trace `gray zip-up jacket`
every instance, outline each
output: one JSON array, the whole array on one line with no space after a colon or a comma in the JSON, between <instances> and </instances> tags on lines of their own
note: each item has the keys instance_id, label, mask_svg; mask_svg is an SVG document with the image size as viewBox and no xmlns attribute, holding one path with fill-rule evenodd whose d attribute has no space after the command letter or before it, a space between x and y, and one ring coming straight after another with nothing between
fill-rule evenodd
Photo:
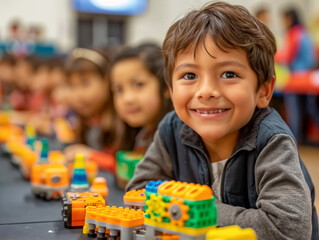
<instances>
[{"instance_id":1,"label":"gray zip-up jacket","mask_svg":"<svg viewBox=\"0 0 319 240\"><path fill-rule=\"evenodd\" d=\"M221 200L216 201L219 226L238 225L243 228L249 227L254 229L259 239L318 239L318 221L316 211L313 205L314 197L314 189L309 175L300 158L292 133L276 111L267 108L257 110L249 123L241 129L240 137L233 151L224 168L221 183ZM174 180L212 185L212 175L211 164L207 152L199 135L180 120L173 110L162 120L155 135L154 140L147 151L143 160L138 164L133 178L127 186L127 190L143 188L151 180Z\"/></svg>"}]
</instances>

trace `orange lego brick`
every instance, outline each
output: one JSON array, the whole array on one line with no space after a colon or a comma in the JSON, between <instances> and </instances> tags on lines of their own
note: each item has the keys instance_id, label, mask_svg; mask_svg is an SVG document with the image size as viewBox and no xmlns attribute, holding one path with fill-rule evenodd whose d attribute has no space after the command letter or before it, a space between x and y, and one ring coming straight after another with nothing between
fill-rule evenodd
<instances>
[{"instance_id":1,"label":"orange lego brick","mask_svg":"<svg viewBox=\"0 0 319 240\"><path fill-rule=\"evenodd\" d=\"M65 164L66 160L64 154L60 151L49 151L48 156L49 162L52 163L58 163Z\"/></svg>"},{"instance_id":2,"label":"orange lego brick","mask_svg":"<svg viewBox=\"0 0 319 240\"><path fill-rule=\"evenodd\" d=\"M138 209L138 210L120 207L114 207L107 206L104 208L88 208L87 214L86 216L86 220L89 224L92 220L97 222L98 223L103 223L107 224L108 228L112 228L111 224L112 225L118 225L123 227L128 228L139 226L144 224L144 214L142 210ZM100 225L95 224L98 226Z\"/></svg>"},{"instance_id":3,"label":"orange lego brick","mask_svg":"<svg viewBox=\"0 0 319 240\"><path fill-rule=\"evenodd\" d=\"M128 192L126 192L123 198L124 203L126 207L136 209L140 209L144 211L145 201L146 197L145 193L145 189L141 189L137 190L132 190Z\"/></svg>"},{"instance_id":4,"label":"orange lego brick","mask_svg":"<svg viewBox=\"0 0 319 240\"><path fill-rule=\"evenodd\" d=\"M145 191L145 189L140 189L138 190L132 190L128 192L126 192L123 198L125 202L142 202L144 203L146 198Z\"/></svg>"},{"instance_id":5,"label":"orange lego brick","mask_svg":"<svg viewBox=\"0 0 319 240\"><path fill-rule=\"evenodd\" d=\"M76 192L68 192L63 196L62 201L63 207L62 214L65 227L69 228L71 227L75 227L84 226L86 210L90 207L105 207L105 201L101 195L97 193L87 192L78 193Z\"/></svg>"},{"instance_id":6,"label":"orange lego brick","mask_svg":"<svg viewBox=\"0 0 319 240\"><path fill-rule=\"evenodd\" d=\"M159 186L158 191L158 193L163 195L182 198L189 200L203 200L210 199L213 197L213 193L211 188L205 185L190 183L175 181L168 181Z\"/></svg>"},{"instance_id":7,"label":"orange lego brick","mask_svg":"<svg viewBox=\"0 0 319 240\"><path fill-rule=\"evenodd\" d=\"M90 189L91 192L93 192L101 194L102 197L106 198L108 195L108 189L106 179L102 177L96 177L93 181L92 185Z\"/></svg>"}]
</instances>

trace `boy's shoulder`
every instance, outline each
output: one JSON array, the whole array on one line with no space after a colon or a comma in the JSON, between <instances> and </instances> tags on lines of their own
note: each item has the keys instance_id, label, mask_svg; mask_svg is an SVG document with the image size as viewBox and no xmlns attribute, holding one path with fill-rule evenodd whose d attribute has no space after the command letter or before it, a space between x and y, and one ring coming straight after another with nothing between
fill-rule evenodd
<instances>
[{"instance_id":1,"label":"boy's shoulder","mask_svg":"<svg viewBox=\"0 0 319 240\"><path fill-rule=\"evenodd\" d=\"M278 112L274 109L270 109L270 113L263 118L259 125L259 131L261 131L265 133L267 132L271 132L273 134L284 134L293 135L290 129L283 119L281 117Z\"/></svg>"},{"instance_id":2,"label":"boy's shoulder","mask_svg":"<svg viewBox=\"0 0 319 240\"><path fill-rule=\"evenodd\" d=\"M165 116L160 123L158 127L158 132L163 142L168 142L168 146L169 145L173 143L171 142L180 141L180 136L181 132L184 132L185 125L183 121L179 118L175 111L176 110L173 110L165 115Z\"/></svg>"},{"instance_id":3,"label":"boy's shoulder","mask_svg":"<svg viewBox=\"0 0 319 240\"><path fill-rule=\"evenodd\" d=\"M294 142L296 142L295 138L293 134L288 126L275 109L270 109L269 107L270 112L261 120L258 127L257 144L257 149L261 147L266 145L270 139L277 135L284 135L288 137L293 139Z\"/></svg>"},{"instance_id":4,"label":"boy's shoulder","mask_svg":"<svg viewBox=\"0 0 319 240\"><path fill-rule=\"evenodd\" d=\"M160 131L163 130L174 129L174 131L179 130L180 130L180 127L184 124L180 118L178 116L175 111L176 110L173 110L165 115L165 116L160 123L158 128Z\"/></svg>"}]
</instances>

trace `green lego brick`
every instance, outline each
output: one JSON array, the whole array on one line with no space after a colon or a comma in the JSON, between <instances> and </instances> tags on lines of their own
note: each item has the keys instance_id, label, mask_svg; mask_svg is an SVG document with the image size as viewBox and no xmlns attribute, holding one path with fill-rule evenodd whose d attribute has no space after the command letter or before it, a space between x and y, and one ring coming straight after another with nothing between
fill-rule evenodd
<instances>
[{"instance_id":1,"label":"green lego brick","mask_svg":"<svg viewBox=\"0 0 319 240\"><path fill-rule=\"evenodd\" d=\"M129 180L133 177L135 169L136 166L143 157L143 154L137 153L130 151L119 151L116 155L117 166L116 170L117 176L118 176L123 179L128 180Z\"/></svg>"},{"instance_id":2,"label":"green lego brick","mask_svg":"<svg viewBox=\"0 0 319 240\"><path fill-rule=\"evenodd\" d=\"M185 227L197 228L201 228L211 226L217 225L217 208L215 204L214 205L215 197L212 198L212 199L197 201L184 200L185 204L189 206L189 218L190 219L185 222Z\"/></svg>"}]
</instances>

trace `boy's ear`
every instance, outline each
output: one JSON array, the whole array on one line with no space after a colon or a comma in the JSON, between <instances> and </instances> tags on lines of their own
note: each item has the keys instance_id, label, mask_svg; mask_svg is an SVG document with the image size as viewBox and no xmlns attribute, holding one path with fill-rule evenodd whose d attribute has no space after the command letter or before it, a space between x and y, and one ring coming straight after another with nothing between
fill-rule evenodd
<instances>
[{"instance_id":1,"label":"boy's ear","mask_svg":"<svg viewBox=\"0 0 319 240\"><path fill-rule=\"evenodd\" d=\"M164 91L164 98L166 99L170 99L171 94L170 93L170 89L168 88L167 87Z\"/></svg>"},{"instance_id":2,"label":"boy's ear","mask_svg":"<svg viewBox=\"0 0 319 240\"><path fill-rule=\"evenodd\" d=\"M173 92L172 87L168 87L169 91L170 98L173 105L174 107L173 94L172 90Z\"/></svg>"},{"instance_id":3,"label":"boy's ear","mask_svg":"<svg viewBox=\"0 0 319 240\"><path fill-rule=\"evenodd\" d=\"M270 101L273 94L274 87L275 83L275 76L273 76L271 80L264 83L263 84L258 91L257 96L258 97L257 102L257 107L260 108L264 108L268 106Z\"/></svg>"},{"instance_id":4,"label":"boy's ear","mask_svg":"<svg viewBox=\"0 0 319 240\"><path fill-rule=\"evenodd\" d=\"M173 100L172 95L173 95L172 90L172 88L170 87L168 87L169 91L169 93L171 100Z\"/></svg>"}]
</instances>

